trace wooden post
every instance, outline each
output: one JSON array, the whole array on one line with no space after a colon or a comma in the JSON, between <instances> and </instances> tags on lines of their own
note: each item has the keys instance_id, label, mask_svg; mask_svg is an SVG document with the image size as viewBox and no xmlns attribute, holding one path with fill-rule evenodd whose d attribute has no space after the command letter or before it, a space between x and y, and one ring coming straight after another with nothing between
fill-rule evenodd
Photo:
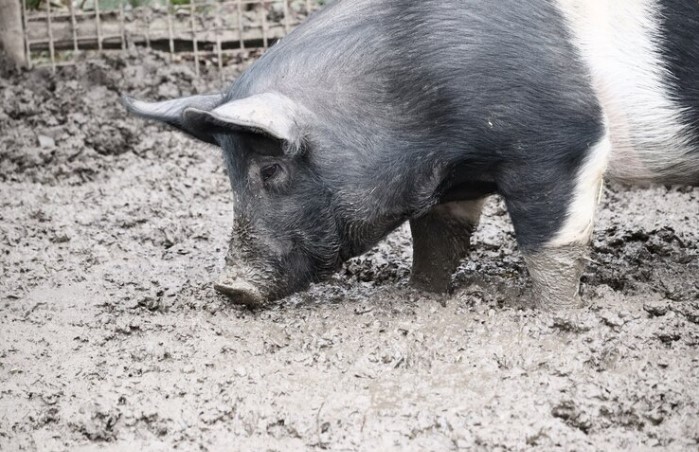
<instances>
[{"instance_id":1,"label":"wooden post","mask_svg":"<svg viewBox=\"0 0 699 452\"><path fill-rule=\"evenodd\" d=\"M0 0L0 43L5 51L16 65L21 66L27 66L27 61L25 51L24 33L23 32L21 6L21 0Z\"/></svg>"}]
</instances>

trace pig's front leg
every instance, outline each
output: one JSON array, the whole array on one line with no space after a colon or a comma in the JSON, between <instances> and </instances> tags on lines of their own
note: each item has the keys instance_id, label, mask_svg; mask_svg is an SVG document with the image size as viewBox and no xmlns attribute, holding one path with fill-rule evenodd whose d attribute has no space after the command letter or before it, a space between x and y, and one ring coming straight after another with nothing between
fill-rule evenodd
<instances>
[{"instance_id":1,"label":"pig's front leg","mask_svg":"<svg viewBox=\"0 0 699 452\"><path fill-rule=\"evenodd\" d=\"M411 282L417 288L432 292L448 292L452 274L456 269L461 261L468 253L471 234L478 224L484 200L454 202L438 205L421 217L410 220L410 224L413 242L413 258Z\"/></svg>"},{"instance_id":2,"label":"pig's front leg","mask_svg":"<svg viewBox=\"0 0 699 452\"><path fill-rule=\"evenodd\" d=\"M524 258L530 275L532 279L532 297L537 306L544 309L553 310L563 308L578 308L584 306L579 294L580 278L585 268L588 254L588 244L573 243L561 246L542 248L538 250L524 252Z\"/></svg>"},{"instance_id":3,"label":"pig's front leg","mask_svg":"<svg viewBox=\"0 0 699 452\"><path fill-rule=\"evenodd\" d=\"M517 234L517 238L533 283L532 295L537 306L544 309L574 308L583 306L579 293L580 278L586 265L593 228L595 212L600 197L603 177L611 147L608 139L604 138L596 145L585 151L577 166L552 168L518 168L505 177L503 194Z\"/></svg>"}]
</instances>

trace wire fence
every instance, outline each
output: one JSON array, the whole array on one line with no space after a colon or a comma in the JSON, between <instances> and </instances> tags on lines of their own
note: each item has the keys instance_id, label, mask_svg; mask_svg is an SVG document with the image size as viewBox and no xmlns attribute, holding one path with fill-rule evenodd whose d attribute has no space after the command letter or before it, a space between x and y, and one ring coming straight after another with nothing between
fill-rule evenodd
<instances>
[{"instance_id":1,"label":"wire fence","mask_svg":"<svg viewBox=\"0 0 699 452\"><path fill-rule=\"evenodd\" d=\"M99 57L106 52L125 51L134 47L145 47L168 52L172 56L181 54L192 59L198 77L201 64L212 64L221 69L228 58L233 58L241 52L251 49L266 49L300 23L313 11L321 7L324 0L148 0L148 4L140 4L140 0L64 0L60 3L55 0L17 0L22 2L22 15L26 58L29 66L49 66L55 70L58 66L75 64L88 58Z\"/></svg>"}]
</instances>

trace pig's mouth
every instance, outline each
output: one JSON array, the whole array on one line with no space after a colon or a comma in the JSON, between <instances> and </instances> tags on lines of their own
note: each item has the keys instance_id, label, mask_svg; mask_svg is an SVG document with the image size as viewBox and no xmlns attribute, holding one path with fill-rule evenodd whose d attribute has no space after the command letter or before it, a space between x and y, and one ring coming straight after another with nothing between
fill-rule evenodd
<instances>
[{"instance_id":1,"label":"pig's mouth","mask_svg":"<svg viewBox=\"0 0 699 452\"><path fill-rule=\"evenodd\" d=\"M338 257L331 265L327 265L322 268L305 267L306 271L284 272L280 268L274 269L275 265L268 265L265 270L254 271L250 269L240 269L239 267L227 265L223 272L214 285L214 289L229 299L232 303L254 308L263 307L266 303L271 302L300 291L307 289L311 283L324 280L341 267L342 262ZM285 262L284 268L294 268L294 263ZM297 260L296 268L301 265Z\"/></svg>"},{"instance_id":2,"label":"pig's mouth","mask_svg":"<svg viewBox=\"0 0 699 452\"><path fill-rule=\"evenodd\" d=\"M231 241L224 270L214 285L215 290L224 295L233 303L254 308L262 307L267 303L307 289L311 283L323 281L340 269L344 261L336 237L329 235L313 241L298 239L292 241L290 246L280 252L276 250L254 248L243 246L241 240ZM262 261L258 256L267 256Z\"/></svg>"}]
</instances>

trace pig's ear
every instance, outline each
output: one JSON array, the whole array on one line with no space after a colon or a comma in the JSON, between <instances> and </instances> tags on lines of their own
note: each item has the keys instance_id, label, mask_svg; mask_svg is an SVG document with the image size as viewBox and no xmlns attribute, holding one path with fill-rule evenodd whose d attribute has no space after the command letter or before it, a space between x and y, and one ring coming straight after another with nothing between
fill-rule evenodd
<instances>
[{"instance_id":1,"label":"pig's ear","mask_svg":"<svg viewBox=\"0 0 699 452\"><path fill-rule=\"evenodd\" d=\"M209 130L213 133L246 132L261 134L283 141L287 150L300 149L302 140L302 130L298 123L302 108L288 97L278 93L268 92L228 102L209 110L193 107L186 109L183 114L183 121L190 127L202 130Z\"/></svg>"},{"instance_id":2,"label":"pig's ear","mask_svg":"<svg viewBox=\"0 0 699 452\"><path fill-rule=\"evenodd\" d=\"M212 110L222 103L224 98L223 94L212 94L208 95L198 95L158 102L145 102L133 99L123 94L121 99L122 103L130 113L146 119L150 119L160 121L179 129L207 143L216 144L209 130L195 127L195 125L187 122L183 114L188 109L194 109L197 111L205 111Z\"/></svg>"}]
</instances>

